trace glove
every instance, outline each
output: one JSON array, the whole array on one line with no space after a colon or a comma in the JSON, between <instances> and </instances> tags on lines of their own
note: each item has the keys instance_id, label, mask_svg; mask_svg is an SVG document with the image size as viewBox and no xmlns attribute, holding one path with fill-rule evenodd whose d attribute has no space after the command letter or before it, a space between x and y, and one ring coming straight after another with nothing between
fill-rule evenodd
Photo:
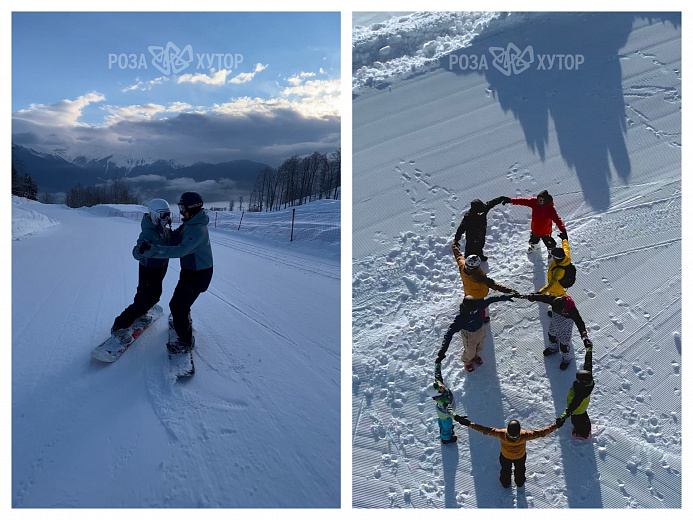
<instances>
[{"instance_id":1,"label":"glove","mask_svg":"<svg viewBox=\"0 0 693 520\"><path fill-rule=\"evenodd\" d=\"M511 202L511 198L506 196L505 195L502 199L501 203L504 205Z\"/></svg>"},{"instance_id":2,"label":"glove","mask_svg":"<svg viewBox=\"0 0 693 520\"><path fill-rule=\"evenodd\" d=\"M562 427L565 422L565 418L562 416L557 418L556 419L556 423L560 429L561 426Z\"/></svg>"},{"instance_id":3,"label":"glove","mask_svg":"<svg viewBox=\"0 0 693 520\"><path fill-rule=\"evenodd\" d=\"M590 350L593 348L593 344L591 340L587 337L586 336L583 338L583 342L586 349Z\"/></svg>"},{"instance_id":4,"label":"glove","mask_svg":"<svg viewBox=\"0 0 693 520\"><path fill-rule=\"evenodd\" d=\"M469 426L471 422L467 417L468 416L463 416L455 415L454 418L457 422L465 426Z\"/></svg>"},{"instance_id":5,"label":"glove","mask_svg":"<svg viewBox=\"0 0 693 520\"><path fill-rule=\"evenodd\" d=\"M568 240L567 230L566 232L565 230L561 232L557 235L563 240Z\"/></svg>"},{"instance_id":6,"label":"glove","mask_svg":"<svg viewBox=\"0 0 693 520\"><path fill-rule=\"evenodd\" d=\"M138 249L138 254L143 255L147 250L151 249L151 242L149 241L143 241L140 245Z\"/></svg>"}]
</instances>

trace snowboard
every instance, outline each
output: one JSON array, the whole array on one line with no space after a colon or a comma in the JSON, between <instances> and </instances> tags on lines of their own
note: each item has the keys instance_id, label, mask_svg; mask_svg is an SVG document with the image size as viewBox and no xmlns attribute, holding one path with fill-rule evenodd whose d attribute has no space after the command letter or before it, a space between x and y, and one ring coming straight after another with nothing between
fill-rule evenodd
<instances>
[{"instance_id":1,"label":"snowboard","mask_svg":"<svg viewBox=\"0 0 693 520\"><path fill-rule=\"evenodd\" d=\"M178 336L173 325L172 315L169 315L169 340L167 345L169 364L169 375L173 378L178 379L191 377L195 372L192 351L181 353L175 353L179 348ZM193 347L194 345L194 337L193 339Z\"/></svg>"},{"instance_id":2,"label":"snowboard","mask_svg":"<svg viewBox=\"0 0 693 520\"><path fill-rule=\"evenodd\" d=\"M91 353L91 357L100 361L110 363L114 362L136 341L138 337L158 319L163 315L163 310L161 306L155 305L146 313L152 317L152 322L147 325L143 324L138 317L129 329L132 339L129 343L124 343L112 336L93 349Z\"/></svg>"}]
</instances>

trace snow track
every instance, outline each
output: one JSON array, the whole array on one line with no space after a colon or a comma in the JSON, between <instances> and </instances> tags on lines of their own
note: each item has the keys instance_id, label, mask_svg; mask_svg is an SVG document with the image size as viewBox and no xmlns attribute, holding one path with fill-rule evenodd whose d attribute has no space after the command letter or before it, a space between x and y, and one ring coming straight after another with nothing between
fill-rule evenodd
<instances>
[{"instance_id":1,"label":"snow track","mask_svg":"<svg viewBox=\"0 0 693 520\"><path fill-rule=\"evenodd\" d=\"M328 256L314 258L300 243L286 248L211 231L215 273L210 287L193 305L196 374L190 381L175 383L168 378L166 319L153 324L116 363L106 365L89 359L91 349L105 338L116 315L131 302L137 285L138 265L130 253L139 232L139 222L99 216L98 210L71 210L62 206L33 204L31 208L62 224L13 243L13 466L12 502L14 507L335 507L340 503L340 444L333 425L339 423L340 346L339 341L339 265ZM171 260L160 303L166 310L180 271L178 260Z\"/></svg>"}]
</instances>

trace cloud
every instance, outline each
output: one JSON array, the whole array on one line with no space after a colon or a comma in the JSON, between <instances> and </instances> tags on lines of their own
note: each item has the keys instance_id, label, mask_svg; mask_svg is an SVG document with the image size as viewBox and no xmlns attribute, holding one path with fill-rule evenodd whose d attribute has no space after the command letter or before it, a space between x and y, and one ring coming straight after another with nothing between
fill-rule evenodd
<instances>
[{"instance_id":1,"label":"cloud","mask_svg":"<svg viewBox=\"0 0 693 520\"><path fill-rule=\"evenodd\" d=\"M257 73L261 71L266 69L269 65L262 65L261 63L257 63L252 73L240 73L236 76L229 80L229 83L238 84L245 83L251 81Z\"/></svg>"},{"instance_id":2,"label":"cloud","mask_svg":"<svg viewBox=\"0 0 693 520\"><path fill-rule=\"evenodd\" d=\"M185 74L178 77L177 82L178 84L185 83L200 83L210 85L217 85L217 86L225 84L227 76L233 72L229 70L221 69L215 73L212 68L212 74L208 76L208 75L200 73L192 74Z\"/></svg>"},{"instance_id":3,"label":"cloud","mask_svg":"<svg viewBox=\"0 0 693 520\"><path fill-rule=\"evenodd\" d=\"M123 93L130 91L138 90L145 91L151 90L153 85L159 85L166 81L170 79L164 76L145 82L142 81L138 78L135 79L136 83L122 90Z\"/></svg>"},{"instance_id":4,"label":"cloud","mask_svg":"<svg viewBox=\"0 0 693 520\"><path fill-rule=\"evenodd\" d=\"M29 109L20 110L12 114L13 119L18 119L44 125L55 126L72 126L85 125L77 120L82 116L82 110L91 103L102 101L106 99L104 95L96 92L91 92L79 97L73 101L66 99L53 104L31 104Z\"/></svg>"}]
</instances>

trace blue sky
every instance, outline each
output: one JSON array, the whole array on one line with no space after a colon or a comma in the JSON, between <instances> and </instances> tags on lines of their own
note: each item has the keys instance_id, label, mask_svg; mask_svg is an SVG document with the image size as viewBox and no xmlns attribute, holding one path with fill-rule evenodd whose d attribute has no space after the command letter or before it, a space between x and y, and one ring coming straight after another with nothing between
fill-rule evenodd
<instances>
[{"instance_id":1,"label":"blue sky","mask_svg":"<svg viewBox=\"0 0 693 520\"><path fill-rule=\"evenodd\" d=\"M13 141L44 151L59 150L68 156L78 152L103 156L112 153L161 155L184 162L227 160L233 158L251 158L259 161L264 154L272 155L271 164L296 153L333 150L339 145L340 13L149 13L14 13L12 17L12 83ZM206 150L205 120L209 120L217 136ZM196 134L182 138L193 114ZM240 137L246 156L240 157L239 147L228 144ZM183 57L181 61L167 63L161 56ZM286 128L284 134L275 127L278 121ZM149 47L160 53L158 63ZM274 142L267 142L270 133Z\"/></svg>"}]
</instances>

